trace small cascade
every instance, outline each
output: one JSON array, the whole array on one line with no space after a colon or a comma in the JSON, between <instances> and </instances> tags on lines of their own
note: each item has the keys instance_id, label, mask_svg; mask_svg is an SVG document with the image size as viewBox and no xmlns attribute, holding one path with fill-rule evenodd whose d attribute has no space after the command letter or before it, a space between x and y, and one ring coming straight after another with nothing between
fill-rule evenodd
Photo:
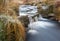
<instances>
[{"instance_id":1,"label":"small cascade","mask_svg":"<svg viewBox=\"0 0 60 41\"><path fill-rule=\"evenodd\" d=\"M29 22L32 23L34 22L34 18L33 20L31 16L27 16L29 17Z\"/></svg>"},{"instance_id":2,"label":"small cascade","mask_svg":"<svg viewBox=\"0 0 60 41\"><path fill-rule=\"evenodd\" d=\"M36 15L35 20L36 21L38 21L38 17Z\"/></svg>"}]
</instances>

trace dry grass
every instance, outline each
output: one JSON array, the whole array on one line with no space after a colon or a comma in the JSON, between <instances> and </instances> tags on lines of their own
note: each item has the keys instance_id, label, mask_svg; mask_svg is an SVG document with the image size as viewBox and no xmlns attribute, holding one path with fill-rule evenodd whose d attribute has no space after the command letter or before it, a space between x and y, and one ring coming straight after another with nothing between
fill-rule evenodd
<instances>
[{"instance_id":1,"label":"dry grass","mask_svg":"<svg viewBox=\"0 0 60 41\"><path fill-rule=\"evenodd\" d=\"M5 36L4 40L5 39L4 41L6 40L7 41L25 41L25 29L22 24L19 20L15 19L12 17L5 15L0 15L0 23L1 21L4 25L2 26L5 26L1 28L3 28L3 33L6 33L4 34ZM0 26L1 26L1 25L0 24Z\"/></svg>"},{"instance_id":2,"label":"dry grass","mask_svg":"<svg viewBox=\"0 0 60 41\"><path fill-rule=\"evenodd\" d=\"M12 15L10 16L14 15L18 15L18 11L19 5L18 1L14 0L1 0L0 3L0 13L5 13L3 14ZM15 1L17 2L14 2Z\"/></svg>"},{"instance_id":3,"label":"dry grass","mask_svg":"<svg viewBox=\"0 0 60 41\"><path fill-rule=\"evenodd\" d=\"M18 1L15 0L0 0L0 22L2 22L4 24L3 26L5 27L1 27L4 28L3 30L5 31L3 33L5 33L5 35L4 34L5 38L4 38L5 39L4 41L24 41L25 40L25 28L23 27L22 23L17 19L17 14L18 14L18 7L19 7L19 4ZM14 1L15 1L15 2ZM0 25L1 26L1 25ZM3 41L3 40L2 41Z\"/></svg>"}]
</instances>

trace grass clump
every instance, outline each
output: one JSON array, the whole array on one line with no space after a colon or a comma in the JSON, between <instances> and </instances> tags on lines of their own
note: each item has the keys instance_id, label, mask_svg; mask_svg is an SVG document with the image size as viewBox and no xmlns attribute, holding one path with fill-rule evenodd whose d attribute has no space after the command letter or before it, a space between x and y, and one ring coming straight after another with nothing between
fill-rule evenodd
<instances>
[{"instance_id":1,"label":"grass clump","mask_svg":"<svg viewBox=\"0 0 60 41\"><path fill-rule=\"evenodd\" d=\"M20 21L9 16L1 15L0 16L0 40L3 41L24 41L25 39L25 29L22 25Z\"/></svg>"}]
</instances>

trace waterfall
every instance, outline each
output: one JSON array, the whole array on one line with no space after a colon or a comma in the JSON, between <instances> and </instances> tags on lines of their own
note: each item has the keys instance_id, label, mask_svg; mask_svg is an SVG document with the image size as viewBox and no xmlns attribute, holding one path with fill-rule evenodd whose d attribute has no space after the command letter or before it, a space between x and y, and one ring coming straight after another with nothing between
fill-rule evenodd
<instances>
[{"instance_id":1,"label":"waterfall","mask_svg":"<svg viewBox=\"0 0 60 41\"><path fill-rule=\"evenodd\" d=\"M36 21L38 21L38 17L36 15L35 20Z\"/></svg>"},{"instance_id":2,"label":"waterfall","mask_svg":"<svg viewBox=\"0 0 60 41\"><path fill-rule=\"evenodd\" d=\"M34 22L34 21L31 16L28 16L29 20L30 23Z\"/></svg>"}]
</instances>

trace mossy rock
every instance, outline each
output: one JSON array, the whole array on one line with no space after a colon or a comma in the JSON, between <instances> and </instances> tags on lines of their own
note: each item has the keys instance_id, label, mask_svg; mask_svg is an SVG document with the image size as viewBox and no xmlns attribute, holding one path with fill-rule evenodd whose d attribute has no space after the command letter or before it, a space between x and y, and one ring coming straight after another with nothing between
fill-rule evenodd
<instances>
[{"instance_id":1,"label":"mossy rock","mask_svg":"<svg viewBox=\"0 0 60 41\"><path fill-rule=\"evenodd\" d=\"M18 18L24 25L26 27L27 27L29 23L29 19L28 16L22 16Z\"/></svg>"}]
</instances>

